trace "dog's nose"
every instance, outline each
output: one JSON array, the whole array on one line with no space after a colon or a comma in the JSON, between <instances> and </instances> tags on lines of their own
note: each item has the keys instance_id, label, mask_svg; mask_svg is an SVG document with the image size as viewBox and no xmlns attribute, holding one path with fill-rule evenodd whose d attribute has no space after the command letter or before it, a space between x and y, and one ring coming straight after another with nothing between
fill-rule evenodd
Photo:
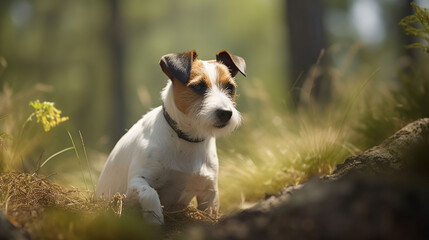
<instances>
[{"instance_id":1,"label":"dog's nose","mask_svg":"<svg viewBox=\"0 0 429 240\"><path fill-rule=\"evenodd\" d=\"M226 123L230 120L232 115L232 111L227 109L220 109L216 110L216 113L217 117L221 123Z\"/></svg>"}]
</instances>

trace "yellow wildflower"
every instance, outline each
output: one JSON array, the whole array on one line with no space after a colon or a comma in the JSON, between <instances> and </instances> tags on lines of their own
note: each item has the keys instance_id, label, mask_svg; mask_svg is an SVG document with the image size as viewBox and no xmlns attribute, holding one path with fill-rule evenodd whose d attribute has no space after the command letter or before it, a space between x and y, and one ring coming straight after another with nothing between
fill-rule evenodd
<instances>
[{"instance_id":1,"label":"yellow wildflower","mask_svg":"<svg viewBox=\"0 0 429 240\"><path fill-rule=\"evenodd\" d=\"M41 104L39 100L32 102L31 101L29 105L33 107L35 111L30 115L29 120L31 121L34 115L37 119L37 123L41 122L45 131L46 132L51 131L49 130L62 122L66 121L70 118L66 117L61 117L61 111L54 107L54 103L52 102L46 102L46 101L42 103Z\"/></svg>"}]
</instances>

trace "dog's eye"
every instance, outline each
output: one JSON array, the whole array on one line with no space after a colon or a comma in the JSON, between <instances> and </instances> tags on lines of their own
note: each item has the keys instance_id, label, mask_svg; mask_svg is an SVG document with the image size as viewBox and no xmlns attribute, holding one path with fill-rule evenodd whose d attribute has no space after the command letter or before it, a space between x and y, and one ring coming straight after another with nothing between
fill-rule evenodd
<instances>
[{"instance_id":1,"label":"dog's eye","mask_svg":"<svg viewBox=\"0 0 429 240\"><path fill-rule=\"evenodd\" d=\"M230 83L228 83L225 87L226 92L231 95L234 95L236 90L234 85Z\"/></svg>"},{"instance_id":2,"label":"dog's eye","mask_svg":"<svg viewBox=\"0 0 429 240\"><path fill-rule=\"evenodd\" d=\"M202 95L206 92L207 88L207 87L206 83L201 81L202 82L200 82L196 84L191 85L190 87L197 93L201 95Z\"/></svg>"}]
</instances>

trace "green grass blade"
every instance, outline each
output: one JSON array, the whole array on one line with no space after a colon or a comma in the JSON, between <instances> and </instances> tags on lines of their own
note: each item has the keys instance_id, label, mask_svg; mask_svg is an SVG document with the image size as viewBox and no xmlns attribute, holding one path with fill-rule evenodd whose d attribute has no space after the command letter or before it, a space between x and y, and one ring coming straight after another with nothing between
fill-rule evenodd
<instances>
[{"instance_id":1,"label":"green grass blade","mask_svg":"<svg viewBox=\"0 0 429 240\"><path fill-rule=\"evenodd\" d=\"M360 95L371 80L373 80L375 75L380 71L380 67L379 67L364 81L358 89L354 96L353 95L351 99L349 102L346 107L345 112L339 125L340 128L339 133L343 133L342 132L345 126L346 121L349 116L350 112Z\"/></svg>"},{"instance_id":2,"label":"green grass blade","mask_svg":"<svg viewBox=\"0 0 429 240\"><path fill-rule=\"evenodd\" d=\"M41 169L47 162L48 162L55 157L61 154L70 150L74 149L74 147L70 147L66 148L62 150L61 150L47 158L40 166Z\"/></svg>"},{"instance_id":3,"label":"green grass blade","mask_svg":"<svg viewBox=\"0 0 429 240\"><path fill-rule=\"evenodd\" d=\"M88 159L86 150L83 138L81 131L79 131L79 133L81 140L82 145L85 157L87 165L90 178L94 193L95 193L95 186L92 176L91 168L89 163L89 159Z\"/></svg>"},{"instance_id":4,"label":"green grass blade","mask_svg":"<svg viewBox=\"0 0 429 240\"><path fill-rule=\"evenodd\" d=\"M75 153L78 159L79 163L81 169L82 177L83 178L86 189L88 190L88 187L86 182L84 173L82 163L81 163L79 155L75 144L72 135L71 137L71 133L67 130L69 136L72 143L73 147L75 151Z\"/></svg>"}]
</instances>

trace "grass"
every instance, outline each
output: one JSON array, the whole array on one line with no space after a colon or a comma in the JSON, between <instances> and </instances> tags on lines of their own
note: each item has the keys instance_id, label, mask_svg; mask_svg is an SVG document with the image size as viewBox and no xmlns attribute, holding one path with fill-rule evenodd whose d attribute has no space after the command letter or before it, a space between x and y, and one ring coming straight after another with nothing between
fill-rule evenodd
<instances>
[{"instance_id":1,"label":"grass","mask_svg":"<svg viewBox=\"0 0 429 240\"><path fill-rule=\"evenodd\" d=\"M339 163L343 162L346 158L361 151L360 145L356 143L358 132L354 130L360 125L360 121L356 116L366 102L365 93L380 90L375 88L374 80L377 76L378 69L371 71L355 80L356 76L343 76L340 82L333 82L334 94L334 99L326 105L318 105L314 99L310 99L310 105L306 108L301 108L295 111L291 110L280 111L275 108L276 104L269 104L268 94L259 95L263 88L257 84L259 92L251 106L263 106L258 110L253 109L245 118L245 122L241 129L231 137L223 141L220 145L220 175L219 179L220 197L222 209L225 213L229 213L253 204L253 203L265 198L266 194L276 194L286 186L299 184L314 176L321 176L331 173ZM248 92L244 92L245 98L252 99ZM257 86L244 86L244 89L253 89Z\"/></svg>"},{"instance_id":2,"label":"grass","mask_svg":"<svg viewBox=\"0 0 429 240\"><path fill-rule=\"evenodd\" d=\"M168 238L176 236L182 229L191 224L215 224L218 220L204 212L192 207L176 212L164 212L166 223L162 230L146 224L134 209L124 207L124 197L118 194L110 201L92 199L92 192L66 188L52 182L48 177L35 174L18 173L8 172L0 175L0 209L10 220L16 226L24 229L35 239L151 239ZM102 229L102 231L94 231L94 229Z\"/></svg>"},{"instance_id":3,"label":"grass","mask_svg":"<svg viewBox=\"0 0 429 240\"><path fill-rule=\"evenodd\" d=\"M68 130L67 132L68 134L71 142L73 146L73 148L75 152L77 159L79 163L80 171L81 169L82 178L84 182L86 190L88 190L88 187L85 179L83 167L79 156L78 151L75 144L72 136L70 132ZM90 169L89 167L89 172L91 172ZM86 151L85 152L86 154ZM94 188L95 190L95 187Z\"/></svg>"},{"instance_id":4,"label":"grass","mask_svg":"<svg viewBox=\"0 0 429 240\"><path fill-rule=\"evenodd\" d=\"M1 199L0 204L2 211L11 221L15 225L24 228L33 236L39 236L43 234L39 225L38 226L42 214L45 210L52 207L56 207L62 210L71 212L86 211L92 212L104 207L94 202L90 202L85 194L75 189L66 189L48 180L48 177L35 174L17 173L9 172L0 175L0 181Z\"/></svg>"},{"instance_id":5,"label":"grass","mask_svg":"<svg viewBox=\"0 0 429 240\"><path fill-rule=\"evenodd\" d=\"M334 129L303 129L296 135L281 129L278 136L270 136L262 135L252 138L253 142L250 147L255 150L250 154L244 155L239 153L229 152L227 157L222 160L220 172L220 196L222 209L227 212L238 209L236 207L244 207L249 202L256 202L264 198L266 194L271 193L277 194L284 186L299 184L311 177L323 175L332 172L337 164L343 162L345 158L353 154L341 143L342 138Z\"/></svg>"},{"instance_id":6,"label":"grass","mask_svg":"<svg viewBox=\"0 0 429 240\"><path fill-rule=\"evenodd\" d=\"M226 146L234 146L234 148L220 148L220 175L219 179L221 204L223 211L228 212L236 210L245 206L249 203L255 202L264 198L266 194L278 193L284 186L299 184L311 177L328 174L334 170L336 165L358 151L349 141L346 128L335 124L326 124L320 116L315 118L321 121L315 124L310 116L297 113L296 119L284 116L269 115L269 119L262 121L269 124L249 123L235 136L231 139L226 140ZM237 142L244 143L241 147L235 148Z\"/></svg>"}]
</instances>

